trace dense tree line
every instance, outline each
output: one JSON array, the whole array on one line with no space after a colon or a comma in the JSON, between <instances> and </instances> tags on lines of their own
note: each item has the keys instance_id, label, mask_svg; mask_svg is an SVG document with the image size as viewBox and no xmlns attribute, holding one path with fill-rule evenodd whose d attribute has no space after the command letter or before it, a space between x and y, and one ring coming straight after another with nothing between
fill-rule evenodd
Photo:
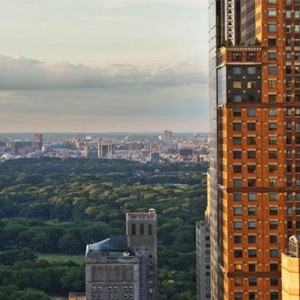
<instances>
[{"instance_id":1,"label":"dense tree line","mask_svg":"<svg viewBox=\"0 0 300 300\"><path fill-rule=\"evenodd\" d=\"M21 293L16 299L35 299L35 294L40 295L39 299L55 292L65 294L69 291L84 291L84 266L72 265L54 265L38 259L34 253L49 253L84 254L86 244L102 240L113 234L124 234L125 213L132 211L146 211L153 206L157 211L158 217L159 265L160 299L195 299L195 222L203 217L206 200L206 176L207 164L145 164L120 160L78 159L53 159L45 158L12 160L1 164L0 173L0 252L0 299L7 299L6 294ZM33 277L32 283L21 280L21 277L28 278ZM29 293L33 298L26 298ZM43 285L39 280L43 279ZM19 258L17 253L21 253Z\"/></svg>"}]
</instances>

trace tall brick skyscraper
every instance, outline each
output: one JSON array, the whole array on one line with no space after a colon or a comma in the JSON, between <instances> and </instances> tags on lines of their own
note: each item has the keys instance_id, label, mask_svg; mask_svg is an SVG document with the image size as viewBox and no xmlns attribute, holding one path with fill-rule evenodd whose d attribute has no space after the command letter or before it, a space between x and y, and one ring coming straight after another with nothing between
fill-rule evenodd
<instances>
[{"instance_id":1,"label":"tall brick skyscraper","mask_svg":"<svg viewBox=\"0 0 300 300\"><path fill-rule=\"evenodd\" d=\"M211 272L212 299L281 299L281 255L287 248L288 238L294 234L300 234L300 0L210 0L210 80L211 146L210 192Z\"/></svg>"}]
</instances>

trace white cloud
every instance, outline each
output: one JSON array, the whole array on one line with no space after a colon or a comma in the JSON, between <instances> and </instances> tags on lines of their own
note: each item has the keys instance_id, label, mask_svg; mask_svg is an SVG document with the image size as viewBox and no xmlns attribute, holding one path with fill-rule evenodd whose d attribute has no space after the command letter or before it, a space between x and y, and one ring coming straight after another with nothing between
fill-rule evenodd
<instances>
[{"instance_id":1,"label":"white cloud","mask_svg":"<svg viewBox=\"0 0 300 300\"><path fill-rule=\"evenodd\" d=\"M126 87L133 88L173 87L180 86L202 85L203 86L207 84L207 72L205 67L196 62L185 62L161 66L157 69L143 68L132 65L120 64L115 64L100 68L93 68L82 65L76 65L68 63L52 63L19 57L9 57L0 55L0 90L32 90L47 89L94 88L105 88L105 89Z\"/></svg>"}]
</instances>

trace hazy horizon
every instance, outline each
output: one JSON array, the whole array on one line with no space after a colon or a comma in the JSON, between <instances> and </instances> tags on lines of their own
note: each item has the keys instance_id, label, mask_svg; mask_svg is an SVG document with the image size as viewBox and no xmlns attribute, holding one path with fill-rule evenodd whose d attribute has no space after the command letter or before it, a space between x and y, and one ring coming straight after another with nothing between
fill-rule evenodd
<instances>
[{"instance_id":1,"label":"hazy horizon","mask_svg":"<svg viewBox=\"0 0 300 300\"><path fill-rule=\"evenodd\" d=\"M0 13L1 21L0 32L1 40L0 67L2 71L0 75L0 132L141 132L145 131L158 132L166 128L175 132L197 132L209 130L208 91L208 10L206 2L188 0L183 3L178 0L65 0L60 1L46 0L41 1L33 0L29 2L14 0L2 0Z\"/></svg>"}]
</instances>

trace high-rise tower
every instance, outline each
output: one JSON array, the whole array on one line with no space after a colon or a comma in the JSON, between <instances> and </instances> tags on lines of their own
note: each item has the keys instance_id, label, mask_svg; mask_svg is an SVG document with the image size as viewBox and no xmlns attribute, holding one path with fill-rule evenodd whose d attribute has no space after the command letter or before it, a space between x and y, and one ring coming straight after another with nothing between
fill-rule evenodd
<instances>
[{"instance_id":1,"label":"high-rise tower","mask_svg":"<svg viewBox=\"0 0 300 300\"><path fill-rule=\"evenodd\" d=\"M300 0L210 0L210 109L211 119L210 212L211 251L211 299L281 299L281 255L287 247L288 238L292 235L300 233L300 40Z\"/></svg>"}]
</instances>

